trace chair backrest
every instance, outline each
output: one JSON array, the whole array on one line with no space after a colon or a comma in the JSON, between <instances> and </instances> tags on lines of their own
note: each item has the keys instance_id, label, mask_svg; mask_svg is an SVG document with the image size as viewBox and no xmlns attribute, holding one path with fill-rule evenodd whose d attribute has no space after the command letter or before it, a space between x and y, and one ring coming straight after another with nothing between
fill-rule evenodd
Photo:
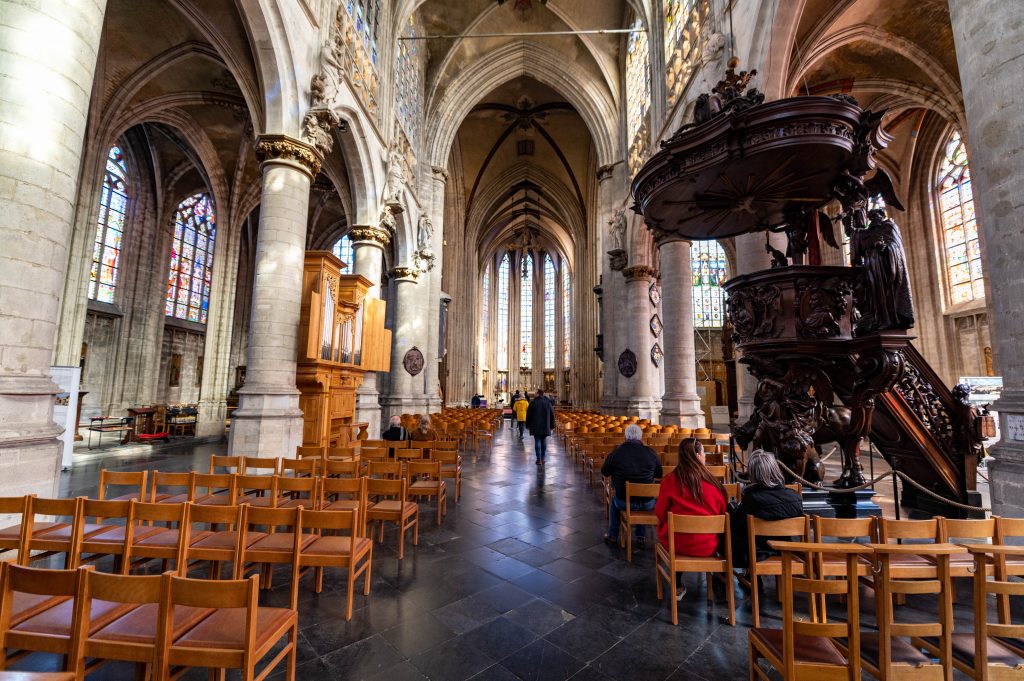
<instances>
[{"instance_id":1,"label":"chair backrest","mask_svg":"<svg viewBox=\"0 0 1024 681\"><path fill-rule=\"evenodd\" d=\"M183 575L187 570L186 554L190 541L191 534L189 520L193 504L189 502L183 503L146 503L138 502L133 505L131 521L137 527L143 524L162 524L170 529L172 525L178 530L177 543L177 549L174 560L178 572ZM124 560L130 564L130 557L126 556Z\"/></svg>"},{"instance_id":2,"label":"chair backrest","mask_svg":"<svg viewBox=\"0 0 1024 681\"><path fill-rule=\"evenodd\" d=\"M361 447L345 446L343 447L332 447L328 448L326 456L327 460L335 459L342 460L350 460L358 457Z\"/></svg>"},{"instance_id":3,"label":"chair backrest","mask_svg":"<svg viewBox=\"0 0 1024 681\"><path fill-rule=\"evenodd\" d=\"M369 461L367 468L367 475L372 478L383 477L381 478L396 479L402 477L403 471L403 465L401 461L378 460L374 459Z\"/></svg>"},{"instance_id":4,"label":"chair backrest","mask_svg":"<svg viewBox=\"0 0 1024 681\"><path fill-rule=\"evenodd\" d=\"M430 452L430 460L436 461L445 464L457 464L459 460L459 455L456 449L452 449L448 450L444 449L435 449Z\"/></svg>"},{"instance_id":5,"label":"chair backrest","mask_svg":"<svg viewBox=\"0 0 1024 681\"><path fill-rule=\"evenodd\" d=\"M127 493L138 493L138 500L144 500L146 495L147 489L148 471L127 472L121 471L110 471L105 469L101 469L100 474L100 480L98 492L98 499L102 500L107 498L107 485L131 487Z\"/></svg>"},{"instance_id":6,"label":"chair backrest","mask_svg":"<svg viewBox=\"0 0 1024 681\"><path fill-rule=\"evenodd\" d=\"M1024 518L1016 518L996 517L995 543L1000 545L1009 544L1020 544L1024 536ZM1024 576L1024 561L1007 562L1004 555L999 561L1001 566L1002 573L1008 575Z\"/></svg>"},{"instance_id":7,"label":"chair backrest","mask_svg":"<svg viewBox=\"0 0 1024 681\"><path fill-rule=\"evenodd\" d=\"M235 481L235 486L238 503L247 503L246 492L267 492L273 499L277 499L277 492L280 476L274 475L253 475L246 474L236 476Z\"/></svg>"},{"instance_id":8,"label":"chair backrest","mask_svg":"<svg viewBox=\"0 0 1024 681\"><path fill-rule=\"evenodd\" d=\"M876 517L858 518L829 518L816 515L813 518L814 541L823 544L826 538L835 539L865 539L867 543L878 543L878 537Z\"/></svg>"},{"instance_id":9,"label":"chair backrest","mask_svg":"<svg viewBox=\"0 0 1024 681\"><path fill-rule=\"evenodd\" d=\"M242 472L242 456L237 456L211 455L210 460L210 473L216 473L218 468L226 468L228 473L238 473Z\"/></svg>"},{"instance_id":10,"label":"chair backrest","mask_svg":"<svg viewBox=\"0 0 1024 681\"><path fill-rule=\"evenodd\" d=\"M240 526L243 512L248 508L244 505L226 506L193 504L189 510L189 522L193 527L191 532L195 533L197 525L217 526L221 530L228 531L236 529Z\"/></svg>"},{"instance_id":11,"label":"chair backrest","mask_svg":"<svg viewBox=\"0 0 1024 681\"><path fill-rule=\"evenodd\" d=\"M295 458L303 459L308 458L314 458L321 459L326 457L326 448L318 446L298 446L296 449L296 454Z\"/></svg>"},{"instance_id":12,"label":"chair backrest","mask_svg":"<svg viewBox=\"0 0 1024 681\"><path fill-rule=\"evenodd\" d=\"M306 500L308 503L301 504L307 508L312 510L319 496L318 490L319 478L315 477L294 477L280 476L278 480L278 494L282 496L290 494L301 500Z\"/></svg>"},{"instance_id":13,"label":"chair backrest","mask_svg":"<svg viewBox=\"0 0 1024 681\"><path fill-rule=\"evenodd\" d=\"M635 483L626 481L625 486L625 490L627 506L627 515L629 512L629 505L632 497L658 498L660 490L660 484L654 483Z\"/></svg>"},{"instance_id":14,"label":"chair backrest","mask_svg":"<svg viewBox=\"0 0 1024 681\"><path fill-rule=\"evenodd\" d=\"M227 473L214 473L208 474L196 473L194 486L197 499L207 495L212 496L219 492L225 493L233 499L236 489L237 474Z\"/></svg>"},{"instance_id":15,"label":"chair backrest","mask_svg":"<svg viewBox=\"0 0 1024 681\"><path fill-rule=\"evenodd\" d=\"M723 486L725 490L727 502L732 501L739 503L742 497L741 484L739 483L724 483ZM666 477L670 474L666 472L664 475Z\"/></svg>"},{"instance_id":16,"label":"chair backrest","mask_svg":"<svg viewBox=\"0 0 1024 681\"><path fill-rule=\"evenodd\" d=\"M731 563L731 541L729 527L729 516L725 514L716 516L698 516L677 514L669 512L667 520L669 543L669 553L671 562L675 562L677 556L675 543L677 534L723 534L726 553L726 559Z\"/></svg>"},{"instance_id":17,"label":"chair backrest","mask_svg":"<svg viewBox=\"0 0 1024 681\"><path fill-rule=\"evenodd\" d=\"M888 543L893 540L900 539L929 540L934 543L941 542L941 532L938 520L934 518L923 520L898 520L881 517L878 522L880 543Z\"/></svg>"},{"instance_id":18,"label":"chair backrest","mask_svg":"<svg viewBox=\"0 0 1024 681\"><path fill-rule=\"evenodd\" d=\"M361 441L360 450L363 451L369 448L382 448L386 449L389 445L388 441L381 439L369 439Z\"/></svg>"},{"instance_id":19,"label":"chair backrest","mask_svg":"<svg viewBox=\"0 0 1024 681\"><path fill-rule=\"evenodd\" d=\"M973 544L965 547L975 559L974 589L975 619L974 627L976 639L975 652L975 666L984 668L986 661L984 656L986 646L981 644L989 637L997 637L1005 639L1024 639L1024 624L1015 624L1011 614L1016 611L1020 615L1021 609L1001 608L999 622L989 622L987 617L988 597L994 593L998 599L1013 597L1024 598L1024 582L1012 579L1007 575L997 575L992 581L987 578L986 565L993 559L997 564L1005 563L1007 558L1019 558L1024 550L1021 546L1009 546Z\"/></svg>"},{"instance_id":20,"label":"chair backrest","mask_svg":"<svg viewBox=\"0 0 1024 681\"><path fill-rule=\"evenodd\" d=\"M195 491L195 473L191 471L187 472L164 472L153 470L151 480L151 489L150 502L156 501L159 494L164 490L169 493L179 489L179 494L186 494L189 501L194 499Z\"/></svg>"},{"instance_id":21,"label":"chair backrest","mask_svg":"<svg viewBox=\"0 0 1024 681\"><path fill-rule=\"evenodd\" d=\"M366 491L368 496L379 497L388 497L397 499L404 502L407 498L406 489L406 481L404 478L397 480L374 478L366 478Z\"/></svg>"},{"instance_id":22,"label":"chair backrest","mask_svg":"<svg viewBox=\"0 0 1024 681\"><path fill-rule=\"evenodd\" d=\"M244 650L254 651L256 647L259 577L254 575L246 579L234 580L206 580L172 576L167 591L168 606L163 611L164 620L159 628L161 635L156 658L167 661L172 642L171 637L173 630L173 614L176 606L200 608L244 610L241 636L236 637L234 632L225 632L227 640L239 639L243 642L240 648L221 647L205 649L200 652L203 663L210 664L209 657L219 660L240 658ZM195 658L196 653L190 651L189 655ZM224 667L228 664L221 662Z\"/></svg>"},{"instance_id":23,"label":"chair backrest","mask_svg":"<svg viewBox=\"0 0 1024 681\"><path fill-rule=\"evenodd\" d=\"M344 496L351 499L359 499L362 495L366 486L366 478L323 478L320 484L320 492L322 501L325 502L331 496Z\"/></svg>"},{"instance_id":24,"label":"chair backrest","mask_svg":"<svg viewBox=\"0 0 1024 681\"><path fill-rule=\"evenodd\" d=\"M802 497L803 488L800 483L790 483L785 485L785 487L794 491Z\"/></svg>"},{"instance_id":25,"label":"chair backrest","mask_svg":"<svg viewBox=\"0 0 1024 681\"><path fill-rule=\"evenodd\" d=\"M20 593L44 596L75 597L80 587L81 575L86 570L59 570L27 567L8 561L0 562L0 645L4 645L6 636L10 631L13 612L13 594Z\"/></svg>"},{"instance_id":26,"label":"chair backrest","mask_svg":"<svg viewBox=\"0 0 1024 681\"><path fill-rule=\"evenodd\" d=\"M431 455L439 451L457 451L458 447L458 442L455 440L442 440L434 443L431 449Z\"/></svg>"},{"instance_id":27,"label":"chair backrest","mask_svg":"<svg viewBox=\"0 0 1024 681\"><path fill-rule=\"evenodd\" d=\"M313 476L318 475L321 468L322 459L317 458L312 458L297 459L281 458L279 461L279 474L283 476L287 475L296 476Z\"/></svg>"},{"instance_id":28,"label":"chair backrest","mask_svg":"<svg viewBox=\"0 0 1024 681\"><path fill-rule=\"evenodd\" d=\"M395 450L395 460L408 460L423 459L423 450L419 448L413 448L399 448Z\"/></svg>"},{"instance_id":29,"label":"chair backrest","mask_svg":"<svg viewBox=\"0 0 1024 681\"><path fill-rule=\"evenodd\" d=\"M104 573L93 570L82 570L82 582L77 601L76 615L84 623L88 622L93 601L100 601L125 604L160 604L164 599L165 591L169 583L170 573L151 575L128 575Z\"/></svg>"},{"instance_id":30,"label":"chair backrest","mask_svg":"<svg viewBox=\"0 0 1024 681\"><path fill-rule=\"evenodd\" d=\"M27 564L28 555L27 533L31 524L29 520L30 511L31 495L13 497L0 497L0 515L17 517L18 537L12 536L4 539L4 550L18 550L17 563L22 564Z\"/></svg>"},{"instance_id":31,"label":"chair backrest","mask_svg":"<svg viewBox=\"0 0 1024 681\"><path fill-rule=\"evenodd\" d=\"M996 533L996 518L976 519L955 519L940 517L940 542L951 542L955 540L969 539L974 540L994 540Z\"/></svg>"},{"instance_id":32,"label":"chair backrest","mask_svg":"<svg viewBox=\"0 0 1024 681\"><path fill-rule=\"evenodd\" d=\"M123 520L126 524L132 513L132 501L126 500L97 500L85 499L83 502L82 515L85 520L93 519L97 525L107 520Z\"/></svg>"},{"instance_id":33,"label":"chair backrest","mask_svg":"<svg viewBox=\"0 0 1024 681\"><path fill-rule=\"evenodd\" d=\"M322 472L323 476L330 476L353 477L357 476L359 472L360 464L358 460L343 460L327 459L324 464L324 468Z\"/></svg>"},{"instance_id":34,"label":"chair backrest","mask_svg":"<svg viewBox=\"0 0 1024 681\"><path fill-rule=\"evenodd\" d=\"M36 521L36 516L46 517L46 522L65 522L73 527L70 536L69 567L77 567L79 556L78 547L82 539L84 519L83 512L83 503L86 497L64 498L47 498L34 496L29 496L29 509L25 521L28 526L25 533L30 551L36 549L37 544L48 541L45 533L35 537L33 531Z\"/></svg>"},{"instance_id":35,"label":"chair backrest","mask_svg":"<svg viewBox=\"0 0 1024 681\"><path fill-rule=\"evenodd\" d=\"M276 475L279 471L279 459L272 457L254 457L242 456L242 467L240 473L247 475Z\"/></svg>"},{"instance_id":36,"label":"chair backrest","mask_svg":"<svg viewBox=\"0 0 1024 681\"><path fill-rule=\"evenodd\" d=\"M727 467L723 465L708 465L706 467L711 474L713 476L724 482L728 480L727 479L729 472Z\"/></svg>"},{"instance_id":37,"label":"chair backrest","mask_svg":"<svg viewBox=\"0 0 1024 681\"><path fill-rule=\"evenodd\" d=\"M412 477L421 478L427 478L437 481L441 479L441 461L423 461L415 460L407 462L405 475L406 479L411 481Z\"/></svg>"},{"instance_id":38,"label":"chair backrest","mask_svg":"<svg viewBox=\"0 0 1024 681\"><path fill-rule=\"evenodd\" d=\"M281 528L287 528L291 530L298 527L301 508L271 508L250 506L246 513L245 522L248 527L261 526L274 529Z\"/></svg>"},{"instance_id":39,"label":"chair backrest","mask_svg":"<svg viewBox=\"0 0 1024 681\"><path fill-rule=\"evenodd\" d=\"M359 514L356 510L348 511L342 510L320 511L304 511L301 517L302 530L330 531L347 530L354 536L360 536L360 525Z\"/></svg>"},{"instance_id":40,"label":"chair backrest","mask_svg":"<svg viewBox=\"0 0 1024 681\"><path fill-rule=\"evenodd\" d=\"M388 449L385 447L363 447L360 451L360 461L384 460L388 460Z\"/></svg>"},{"instance_id":41,"label":"chair backrest","mask_svg":"<svg viewBox=\"0 0 1024 681\"><path fill-rule=\"evenodd\" d=\"M748 514L747 521L748 547L752 564L756 555L756 537L799 537L803 543L810 543L810 529L809 520L806 515L778 520L764 520Z\"/></svg>"}]
</instances>

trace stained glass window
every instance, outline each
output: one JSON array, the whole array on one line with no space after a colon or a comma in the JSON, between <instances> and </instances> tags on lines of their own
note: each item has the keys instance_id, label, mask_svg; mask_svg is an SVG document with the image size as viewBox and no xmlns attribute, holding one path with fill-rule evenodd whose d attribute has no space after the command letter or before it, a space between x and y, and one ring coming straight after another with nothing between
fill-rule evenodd
<instances>
[{"instance_id":1,"label":"stained glass window","mask_svg":"<svg viewBox=\"0 0 1024 681\"><path fill-rule=\"evenodd\" d=\"M555 313L557 282L555 267L550 254L545 254L543 265L544 306L543 315L544 339L544 368L551 368L555 366Z\"/></svg>"},{"instance_id":2,"label":"stained glass window","mask_svg":"<svg viewBox=\"0 0 1024 681\"><path fill-rule=\"evenodd\" d=\"M485 267L482 280L482 284L481 295L482 299L481 310L481 328L480 332L481 344L481 348L482 366L487 366L488 362L486 361L487 351L489 347L489 324L490 294L490 264L489 260Z\"/></svg>"},{"instance_id":3,"label":"stained glass window","mask_svg":"<svg viewBox=\"0 0 1024 681\"><path fill-rule=\"evenodd\" d=\"M651 101L649 46L648 36L638 16L631 25L632 32L628 34L626 49L625 82L626 92L626 106L627 140L629 144L629 171L634 174L644 160L647 152L649 132L647 124L647 119Z\"/></svg>"},{"instance_id":4,"label":"stained glass window","mask_svg":"<svg viewBox=\"0 0 1024 681\"><path fill-rule=\"evenodd\" d=\"M381 11L380 0L345 0L346 9L355 23L357 31L371 57L373 64L377 65L378 49L379 22Z\"/></svg>"},{"instance_id":5,"label":"stained glass window","mask_svg":"<svg viewBox=\"0 0 1024 681\"><path fill-rule=\"evenodd\" d=\"M124 227L126 207L126 167L123 153L117 145L110 149L107 159L103 183L101 189L100 205L91 267L88 294L89 299L113 304L118 274Z\"/></svg>"},{"instance_id":6,"label":"stained glass window","mask_svg":"<svg viewBox=\"0 0 1024 681\"><path fill-rule=\"evenodd\" d=\"M699 38L704 16L706 15L705 0L663 0L664 20L664 35L667 105L669 109L673 107L685 89L699 57L700 43Z\"/></svg>"},{"instance_id":7,"label":"stained glass window","mask_svg":"<svg viewBox=\"0 0 1024 681\"><path fill-rule=\"evenodd\" d=\"M204 193L192 196L181 202L176 213L175 228L168 279L165 315L200 323L207 322L212 273L215 236L216 231L214 209L209 195Z\"/></svg>"},{"instance_id":8,"label":"stained glass window","mask_svg":"<svg viewBox=\"0 0 1024 681\"><path fill-rule=\"evenodd\" d=\"M562 273L562 337L563 367L566 368L570 367L571 361L570 345L571 329L571 283L569 270L566 262L563 260L561 267Z\"/></svg>"},{"instance_id":9,"label":"stained glass window","mask_svg":"<svg viewBox=\"0 0 1024 681\"><path fill-rule=\"evenodd\" d=\"M694 241L691 246L691 263L694 328L719 328L724 324L724 294L722 285L726 279L726 254L717 241L711 241Z\"/></svg>"},{"instance_id":10,"label":"stained glass window","mask_svg":"<svg viewBox=\"0 0 1024 681\"><path fill-rule=\"evenodd\" d=\"M352 241L350 235L344 235L336 242L332 248L333 254L339 258L346 265L345 272L351 274L354 270L354 251Z\"/></svg>"},{"instance_id":11,"label":"stained glass window","mask_svg":"<svg viewBox=\"0 0 1024 681\"><path fill-rule=\"evenodd\" d=\"M395 101L396 115L408 138L415 148L419 143L423 114L422 109L424 92L422 78L424 56L417 40L399 40L395 71L396 75ZM414 37L418 34L414 15L409 18L404 35L408 37Z\"/></svg>"},{"instance_id":12,"label":"stained glass window","mask_svg":"<svg viewBox=\"0 0 1024 681\"><path fill-rule=\"evenodd\" d=\"M954 131L946 145L944 158L938 176L939 207L941 214L947 268L952 304L960 304L984 298L984 277L972 189L971 178L965 146L958 132Z\"/></svg>"},{"instance_id":13,"label":"stained glass window","mask_svg":"<svg viewBox=\"0 0 1024 681\"><path fill-rule=\"evenodd\" d=\"M532 357L533 301L533 257L529 252L522 256L521 266L520 313L520 350L519 359L521 368L532 368Z\"/></svg>"},{"instance_id":14,"label":"stained glass window","mask_svg":"<svg viewBox=\"0 0 1024 681\"><path fill-rule=\"evenodd\" d=\"M498 371L507 371L509 367L509 308L510 274L510 256L507 252L502 259L498 269L497 292L497 359Z\"/></svg>"}]
</instances>

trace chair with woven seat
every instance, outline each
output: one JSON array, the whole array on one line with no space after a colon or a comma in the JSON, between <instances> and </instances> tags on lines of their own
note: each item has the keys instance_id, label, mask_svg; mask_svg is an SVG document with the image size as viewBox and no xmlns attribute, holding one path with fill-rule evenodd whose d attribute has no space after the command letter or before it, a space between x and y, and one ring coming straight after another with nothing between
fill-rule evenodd
<instances>
[{"instance_id":1,"label":"chair with woven seat","mask_svg":"<svg viewBox=\"0 0 1024 681\"><path fill-rule=\"evenodd\" d=\"M324 567L336 567L347 571L345 620L351 620L353 611L354 584L361 575L364 580L363 595L369 595L370 589L373 541L360 535L360 521L358 510L346 511L335 510L321 511L303 511L301 517L302 530L318 537L313 542L301 548L299 558L299 566L315 568L315 593L322 592Z\"/></svg>"},{"instance_id":2,"label":"chair with woven seat","mask_svg":"<svg viewBox=\"0 0 1024 681\"><path fill-rule=\"evenodd\" d=\"M285 670L287 681L295 681L298 615L294 605L289 608L260 607L258 603L258 580L255 575L248 579L212 581L172 577L168 591L168 605L163 611L164 620L156 654L163 662L154 681L170 681L173 671L181 672L179 668L202 667L213 669L241 669L241 681L255 681L268 677L282 661L286 662ZM174 619L178 609L183 607L198 609L213 609L212 613L182 635L174 637ZM270 658L258 677L254 668L266 657ZM280 641L286 638L284 645L279 647Z\"/></svg>"},{"instance_id":3,"label":"chair with woven seat","mask_svg":"<svg viewBox=\"0 0 1024 681\"><path fill-rule=\"evenodd\" d=\"M195 472L162 472L154 469L151 476L151 486L149 498L144 501L151 503L166 503L171 504L189 502L195 499Z\"/></svg>"},{"instance_id":4,"label":"chair with woven seat","mask_svg":"<svg viewBox=\"0 0 1024 681\"><path fill-rule=\"evenodd\" d=\"M237 578L239 574L238 562L241 558L243 536L240 530L245 523L246 514L249 506L242 504L235 506L193 506L189 511L188 521L190 525L189 543L186 549L186 558L190 568L197 563L209 562L209 579L221 579L221 564L230 564L232 578ZM255 532L244 535L244 539L250 543L254 542L263 536Z\"/></svg>"},{"instance_id":5,"label":"chair with woven seat","mask_svg":"<svg viewBox=\"0 0 1024 681\"><path fill-rule=\"evenodd\" d=\"M418 545L418 531L419 505L407 499L406 479L390 480L368 478L365 483L367 496L379 499L368 505L365 517L366 522L378 522L379 541L383 541L384 524L388 522L396 523L398 530L398 559L401 560L404 556L405 534L408 529L413 529L413 545Z\"/></svg>"},{"instance_id":6,"label":"chair with woven seat","mask_svg":"<svg viewBox=\"0 0 1024 681\"><path fill-rule=\"evenodd\" d=\"M754 627L748 633L750 678L765 681L773 678L760 664L762 659L786 681L802 679L821 681L858 681L861 677L861 656L859 610L859 584L856 576L861 556L871 552L870 548L857 544L849 544L770 541L770 546L781 553L779 581L782 605L782 629ZM816 564L819 560L816 553L844 554L848 570L845 577L831 580L805 578L807 566ZM832 623L817 621L815 602L829 595L845 595L845 621ZM810 621L798 620L794 613L797 594L807 595Z\"/></svg>"},{"instance_id":7,"label":"chair with woven seat","mask_svg":"<svg viewBox=\"0 0 1024 681\"><path fill-rule=\"evenodd\" d=\"M447 486L442 473L440 461L409 461L406 466L405 475L408 495L417 499L428 498L435 498L437 506L436 522L439 527L442 523L442 518L447 512Z\"/></svg>"},{"instance_id":8,"label":"chair with woven seat","mask_svg":"<svg viewBox=\"0 0 1024 681\"><path fill-rule=\"evenodd\" d=\"M128 472L101 469L97 498L101 500L124 501L130 500L147 501L147 487L148 471ZM129 489L118 495L110 496L108 486L124 487Z\"/></svg>"},{"instance_id":9,"label":"chair with woven seat","mask_svg":"<svg viewBox=\"0 0 1024 681\"><path fill-rule=\"evenodd\" d=\"M190 542L189 514L192 508L192 503L167 504L163 503L135 503L132 516L133 528L133 535L126 559L130 569L135 566L142 566L152 560L162 560L161 571L166 571L169 563L173 561L177 571L183 575L186 568L186 552ZM157 532L148 532L146 528L158 524L163 526L156 526Z\"/></svg>"},{"instance_id":10,"label":"chair with woven seat","mask_svg":"<svg viewBox=\"0 0 1024 681\"><path fill-rule=\"evenodd\" d=\"M875 566L875 601L878 632L861 632L861 661L865 670L880 679L910 678L943 680L952 677L953 608L950 558L955 555L970 555L964 548L948 544L871 544ZM937 613L937 620L923 621L921 613L915 614L915 622L899 622L893 601L896 594L934 597L936 607L925 610ZM893 557L916 554L934 565L935 574L933 579L897 579L892 572ZM922 653L921 647L927 648L931 654Z\"/></svg>"},{"instance_id":11,"label":"chair with woven seat","mask_svg":"<svg viewBox=\"0 0 1024 681\"><path fill-rule=\"evenodd\" d=\"M655 558L657 598L661 601L664 597L663 579L668 585L669 601L673 626L678 624L677 573L704 573L707 579L708 603L713 601L712 574L725 580L730 625L735 627L735 604L734 599L732 553L728 515L712 516L692 516L669 513L667 518L669 546L665 547L660 542L656 545ZM723 534L724 556L697 557L682 555L676 552L676 533L687 534Z\"/></svg>"},{"instance_id":12,"label":"chair with woven seat","mask_svg":"<svg viewBox=\"0 0 1024 681\"><path fill-rule=\"evenodd\" d=\"M620 527L619 538L620 546L625 546L627 553L627 562L632 562L633 552L633 527L657 526L657 517L653 510L632 510L633 498L657 499L660 489L660 484L650 484L625 482L625 509L620 512Z\"/></svg>"},{"instance_id":13,"label":"chair with woven seat","mask_svg":"<svg viewBox=\"0 0 1024 681\"><path fill-rule=\"evenodd\" d=\"M810 543L809 519L805 516L771 521L747 515L747 540L749 572L749 578L739 575L738 580L750 589L754 627L760 627L759 579L764 576L774 576L778 579L782 574L782 557L776 554L760 560L757 559L758 537L775 538L799 537L803 543ZM798 562L793 568L797 574L803 574L805 568ZM777 579L777 591L781 592Z\"/></svg>"}]
</instances>

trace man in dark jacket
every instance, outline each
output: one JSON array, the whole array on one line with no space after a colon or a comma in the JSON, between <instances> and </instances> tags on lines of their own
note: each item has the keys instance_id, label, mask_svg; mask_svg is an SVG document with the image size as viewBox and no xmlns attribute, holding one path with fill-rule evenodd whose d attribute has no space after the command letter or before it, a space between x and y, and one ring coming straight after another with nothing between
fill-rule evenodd
<instances>
[{"instance_id":1,"label":"man in dark jacket","mask_svg":"<svg viewBox=\"0 0 1024 681\"><path fill-rule=\"evenodd\" d=\"M555 426L554 411L550 401L544 398L544 389L538 389L536 398L530 402L526 416L526 426L534 438L535 444L536 466L544 465L546 450L546 440Z\"/></svg>"},{"instance_id":2,"label":"man in dark jacket","mask_svg":"<svg viewBox=\"0 0 1024 681\"><path fill-rule=\"evenodd\" d=\"M749 566L749 551L747 533L748 516L766 520L779 520L802 516L803 512L801 495L786 487L784 477L773 454L757 448L750 455L747 465L750 484L743 486L741 503L730 511L730 526L732 542L733 567L744 568ZM771 539L791 541L792 537L764 537L758 536L755 543L756 560L762 560L774 554L768 543Z\"/></svg>"},{"instance_id":3,"label":"man in dark jacket","mask_svg":"<svg viewBox=\"0 0 1024 681\"><path fill-rule=\"evenodd\" d=\"M626 482L652 484L656 478L662 478L662 466L655 452L642 444L642 429L634 423L625 428L624 442L613 450L605 460L601 469L601 474L606 477L611 477L615 491L610 507L609 528L604 540L609 544L618 544L621 512L626 509ZM631 499L630 511L650 511L654 509L656 500L652 498L635 498ZM645 543L645 526L638 525L634 528L637 547L643 547Z\"/></svg>"},{"instance_id":4,"label":"man in dark jacket","mask_svg":"<svg viewBox=\"0 0 1024 681\"><path fill-rule=\"evenodd\" d=\"M382 439L390 441L404 441L408 440L410 436L408 431L401 425L401 416L392 416L389 421L389 428L381 434Z\"/></svg>"}]
</instances>

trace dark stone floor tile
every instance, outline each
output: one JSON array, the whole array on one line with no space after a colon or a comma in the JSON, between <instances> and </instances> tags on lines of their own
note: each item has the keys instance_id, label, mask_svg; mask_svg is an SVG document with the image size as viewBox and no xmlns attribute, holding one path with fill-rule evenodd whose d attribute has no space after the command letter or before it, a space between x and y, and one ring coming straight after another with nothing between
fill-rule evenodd
<instances>
[{"instance_id":1,"label":"dark stone floor tile","mask_svg":"<svg viewBox=\"0 0 1024 681\"><path fill-rule=\"evenodd\" d=\"M535 599L509 612L504 616L509 620L540 635L544 635L574 618L574 615L557 606L540 599Z\"/></svg>"},{"instance_id":2,"label":"dark stone floor tile","mask_svg":"<svg viewBox=\"0 0 1024 681\"><path fill-rule=\"evenodd\" d=\"M542 595L557 587L562 586L566 583L557 577L548 573L538 570L533 570L532 567L530 572L518 578L511 580L515 585L535 595Z\"/></svg>"},{"instance_id":3,"label":"dark stone floor tile","mask_svg":"<svg viewBox=\"0 0 1024 681\"><path fill-rule=\"evenodd\" d=\"M524 681L565 681L582 668L584 664L565 651L543 639L539 639L533 643L508 656L501 661L502 666L511 671L520 679Z\"/></svg>"},{"instance_id":4,"label":"dark stone floor tile","mask_svg":"<svg viewBox=\"0 0 1024 681\"><path fill-rule=\"evenodd\" d=\"M326 665L336 670L345 670L346 676L353 679L364 678L377 674L394 666L400 662L402 658L398 651L393 647L382 637L378 635L342 648L328 655L323 658Z\"/></svg>"},{"instance_id":5,"label":"dark stone floor tile","mask_svg":"<svg viewBox=\"0 0 1024 681\"><path fill-rule=\"evenodd\" d=\"M427 612L417 617L408 619L385 631L381 635L404 657L412 657L428 650L450 639L455 637L456 633L435 617Z\"/></svg>"},{"instance_id":6,"label":"dark stone floor tile","mask_svg":"<svg viewBox=\"0 0 1024 681\"><path fill-rule=\"evenodd\" d=\"M488 547L496 551L503 553L508 556L513 556L518 553L528 550L533 546L513 537L508 537L488 545Z\"/></svg>"},{"instance_id":7,"label":"dark stone floor tile","mask_svg":"<svg viewBox=\"0 0 1024 681\"><path fill-rule=\"evenodd\" d=\"M535 572L535 568L512 557L508 557L503 560L497 562L493 564L486 566L486 570L503 579L513 581L523 578Z\"/></svg>"},{"instance_id":8,"label":"dark stone floor tile","mask_svg":"<svg viewBox=\"0 0 1024 681\"><path fill-rule=\"evenodd\" d=\"M475 596L501 613L505 613L530 601L534 597L529 593L511 583L507 582L483 591Z\"/></svg>"},{"instance_id":9,"label":"dark stone floor tile","mask_svg":"<svg viewBox=\"0 0 1024 681\"><path fill-rule=\"evenodd\" d=\"M409 661L404 661L371 677L368 677L367 681L427 681L427 677ZM343 672L340 670L334 670L335 676L331 677L336 681ZM307 681L305 676L300 674L296 677L301 681Z\"/></svg>"},{"instance_id":10,"label":"dark stone floor tile","mask_svg":"<svg viewBox=\"0 0 1024 681\"><path fill-rule=\"evenodd\" d=\"M613 679L621 678L626 675L633 679L656 680L665 679L678 668L679 664L666 657L641 648L624 640L596 659L590 665L597 671ZM745 678L741 676L733 676L729 679ZM671 644L665 643L666 647Z\"/></svg>"},{"instance_id":11,"label":"dark stone floor tile","mask_svg":"<svg viewBox=\"0 0 1024 681\"><path fill-rule=\"evenodd\" d=\"M476 675L472 677L471 681L519 681L518 677L499 664L495 664Z\"/></svg>"},{"instance_id":12,"label":"dark stone floor tile","mask_svg":"<svg viewBox=\"0 0 1024 681\"><path fill-rule=\"evenodd\" d=\"M455 633L460 634L467 632L498 617L501 613L484 598L474 595L460 600L433 611L432 615Z\"/></svg>"},{"instance_id":13,"label":"dark stone floor tile","mask_svg":"<svg viewBox=\"0 0 1024 681\"><path fill-rule=\"evenodd\" d=\"M597 658L616 644L621 638L612 634L596 620L579 617L548 633L544 638L562 649L570 652L573 656L582 661L588 662Z\"/></svg>"},{"instance_id":14,"label":"dark stone floor tile","mask_svg":"<svg viewBox=\"0 0 1024 681\"><path fill-rule=\"evenodd\" d=\"M532 642L538 637L535 633L512 622L505 617L500 617L485 624L460 637L493 659L499 660Z\"/></svg>"},{"instance_id":15,"label":"dark stone floor tile","mask_svg":"<svg viewBox=\"0 0 1024 681\"><path fill-rule=\"evenodd\" d=\"M565 558L560 558L539 567L544 571L566 581L571 581L591 574L594 570L579 563L573 562Z\"/></svg>"},{"instance_id":16,"label":"dark stone floor tile","mask_svg":"<svg viewBox=\"0 0 1024 681\"><path fill-rule=\"evenodd\" d=\"M456 638L411 659L411 663L429 679L433 681L461 681L468 679L492 665L495 661L474 647L466 641Z\"/></svg>"},{"instance_id":17,"label":"dark stone floor tile","mask_svg":"<svg viewBox=\"0 0 1024 681\"><path fill-rule=\"evenodd\" d=\"M587 666L582 669L571 677L570 676L570 681L611 681L614 677L607 676L591 666Z\"/></svg>"},{"instance_id":18,"label":"dark stone floor tile","mask_svg":"<svg viewBox=\"0 0 1024 681\"><path fill-rule=\"evenodd\" d=\"M515 559L535 567L539 567L560 558L555 554L536 547L535 547L515 555ZM542 544L550 540L549 536ZM602 565L607 561L604 561L600 564Z\"/></svg>"}]
</instances>

